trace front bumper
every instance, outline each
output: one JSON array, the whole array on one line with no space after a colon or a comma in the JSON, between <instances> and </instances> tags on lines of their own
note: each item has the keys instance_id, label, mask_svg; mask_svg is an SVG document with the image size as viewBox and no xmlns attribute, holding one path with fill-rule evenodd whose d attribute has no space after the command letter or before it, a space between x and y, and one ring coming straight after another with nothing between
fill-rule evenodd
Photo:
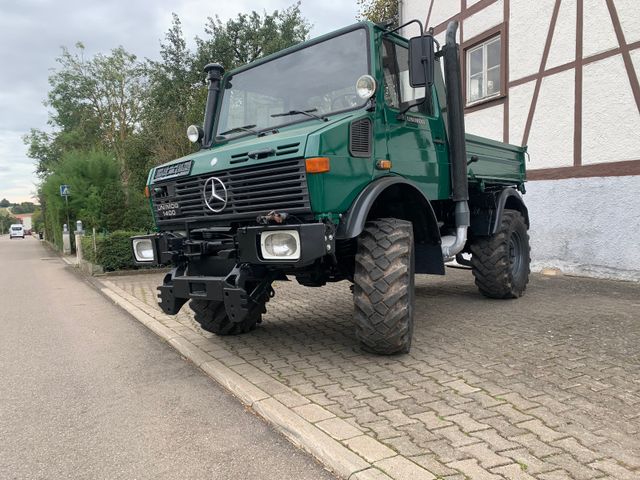
<instances>
[{"instance_id":1,"label":"front bumper","mask_svg":"<svg viewBox=\"0 0 640 480\"><path fill-rule=\"evenodd\" d=\"M132 246L135 240L141 239L150 240L153 247L153 259L148 262L135 261L139 265L173 264L175 268L165 278L162 286L158 287L161 309L168 314L176 314L188 299L224 301L229 318L243 318L259 295L264 294L264 290L280 273L303 268L328 255L332 256L335 250L335 228L331 225L320 223L307 224L256 226L241 227L233 232L216 237L220 229L190 231L190 238L168 232L131 238ZM266 232L288 231L297 231L299 239L299 257L293 260L264 258L261 248L261 235ZM253 287L247 288L247 283Z\"/></svg>"}]
</instances>

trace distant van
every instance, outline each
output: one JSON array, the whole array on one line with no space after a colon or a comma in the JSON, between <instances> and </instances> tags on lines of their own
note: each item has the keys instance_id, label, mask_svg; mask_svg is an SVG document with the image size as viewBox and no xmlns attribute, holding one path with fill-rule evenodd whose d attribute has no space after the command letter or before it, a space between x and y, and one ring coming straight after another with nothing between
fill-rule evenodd
<instances>
[{"instance_id":1,"label":"distant van","mask_svg":"<svg viewBox=\"0 0 640 480\"><path fill-rule=\"evenodd\" d=\"M19 237L23 239L25 238L25 232L22 224L12 224L10 228L10 239L12 239L15 237Z\"/></svg>"}]
</instances>

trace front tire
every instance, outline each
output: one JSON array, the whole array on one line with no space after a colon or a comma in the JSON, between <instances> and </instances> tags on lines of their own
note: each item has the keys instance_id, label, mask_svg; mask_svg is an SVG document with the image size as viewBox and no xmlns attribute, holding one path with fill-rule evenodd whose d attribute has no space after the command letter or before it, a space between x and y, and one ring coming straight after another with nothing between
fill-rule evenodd
<instances>
[{"instance_id":1,"label":"front tire","mask_svg":"<svg viewBox=\"0 0 640 480\"><path fill-rule=\"evenodd\" d=\"M220 336L235 335L247 333L255 329L257 324L261 322L264 307L256 307L251 310L245 319L240 322L234 322L230 320L226 312L224 302L220 301L194 300L190 300L190 307L194 313L194 318L200 325L202 329Z\"/></svg>"},{"instance_id":2,"label":"front tire","mask_svg":"<svg viewBox=\"0 0 640 480\"><path fill-rule=\"evenodd\" d=\"M399 353L406 353L410 351L413 329L415 255L412 222L391 218L385 218L368 222L358 240L358 247L355 259L354 292L354 317L357 337L363 349L373 353L387 355Z\"/></svg>"},{"instance_id":3,"label":"front tire","mask_svg":"<svg viewBox=\"0 0 640 480\"><path fill-rule=\"evenodd\" d=\"M521 213L517 211L505 209L497 232L492 236L479 239L471 246L471 258L472 270L478 290L486 297L500 299L518 298L524 294L529 279L530 269L530 251L529 238L525 221Z\"/></svg>"}]
</instances>

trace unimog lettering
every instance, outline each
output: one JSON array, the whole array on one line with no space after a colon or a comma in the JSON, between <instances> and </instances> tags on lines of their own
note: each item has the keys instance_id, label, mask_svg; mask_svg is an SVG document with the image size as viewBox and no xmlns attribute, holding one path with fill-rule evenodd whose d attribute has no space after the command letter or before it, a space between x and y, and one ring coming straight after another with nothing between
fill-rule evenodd
<instances>
[{"instance_id":1,"label":"unimog lettering","mask_svg":"<svg viewBox=\"0 0 640 480\"><path fill-rule=\"evenodd\" d=\"M379 354L409 353L414 326L414 278L416 274L444 274L447 265L470 269L481 293L490 298L517 298L524 293L529 277L530 254L527 209L520 194L525 192L525 148L465 134L464 105L455 22L450 23L442 49L417 21L419 28L420 36L407 40L385 25L362 22L287 49L226 73L221 65L213 63L204 68L209 86L203 126L190 125L186 136L202 148L196 153L150 170L147 187L157 232L132 238L132 250L137 263L172 265L159 288L159 305L166 314L176 314L188 301L201 328L219 335L242 334L258 326L274 293L272 282L289 278L309 287L321 287L329 282L347 281L353 284L355 333L362 349Z\"/></svg>"}]
</instances>

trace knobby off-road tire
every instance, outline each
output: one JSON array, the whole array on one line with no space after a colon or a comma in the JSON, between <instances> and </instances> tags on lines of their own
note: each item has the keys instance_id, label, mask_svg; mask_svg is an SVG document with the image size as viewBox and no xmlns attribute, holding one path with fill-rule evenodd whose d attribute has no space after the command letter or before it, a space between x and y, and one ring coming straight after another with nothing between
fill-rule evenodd
<instances>
[{"instance_id":1,"label":"knobby off-road tire","mask_svg":"<svg viewBox=\"0 0 640 480\"><path fill-rule=\"evenodd\" d=\"M514 210L504 210L500 226L494 235L476 240L471 246L471 254L472 272L475 278L476 286L483 295L490 298L504 299L517 298L523 295L529 280L530 268L530 251L529 238L525 221L521 213Z\"/></svg>"},{"instance_id":2,"label":"knobby off-road tire","mask_svg":"<svg viewBox=\"0 0 640 480\"><path fill-rule=\"evenodd\" d=\"M260 305L253 308L247 317L242 322L232 322L228 317L225 308L224 302L218 301L196 300L190 300L190 307L194 313L195 320L200 324L201 328L205 330L221 336L228 335L236 335L249 332L256 328L257 323L261 323L262 315L265 312L264 305Z\"/></svg>"},{"instance_id":3,"label":"knobby off-road tire","mask_svg":"<svg viewBox=\"0 0 640 480\"><path fill-rule=\"evenodd\" d=\"M358 239L358 247L355 259L354 292L354 317L357 337L363 349L369 352L386 355L409 352L413 333L414 287L414 268L415 260L412 222L390 218L385 218L367 222L363 232Z\"/></svg>"}]
</instances>

